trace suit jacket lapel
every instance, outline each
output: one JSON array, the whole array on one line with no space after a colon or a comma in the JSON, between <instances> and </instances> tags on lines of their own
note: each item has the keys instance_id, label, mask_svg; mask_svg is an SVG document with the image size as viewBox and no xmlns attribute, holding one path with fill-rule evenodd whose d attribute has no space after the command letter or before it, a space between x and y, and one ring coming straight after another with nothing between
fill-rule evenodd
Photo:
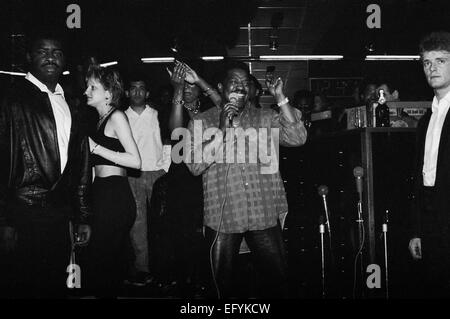
<instances>
[{"instance_id":1,"label":"suit jacket lapel","mask_svg":"<svg viewBox=\"0 0 450 319\"><path fill-rule=\"evenodd\" d=\"M447 112L442 129L439 144L439 149L437 162L436 171L436 179L435 186L439 181L439 176L440 168L442 168L443 162L443 160L448 158L447 153L448 152L447 147L449 139L450 127L450 112Z\"/></svg>"},{"instance_id":2,"label":"suit jacket lapel","mask_svg":"<svg viewBox=\"0 0 450 319\"><path fill-rule=\"evenodd\" d=\"M50 156L53 160L53 165L58 168L53 172L55 173L54 177L57 181L61 176L60 167L61 163L59 154L58 145L56 122L53 111L52 105L47 93L41 91L38 87L28 80L24 80L26 85L34 91L37 97L34 107L40 108L39 112L44 112L47 114L48 120L47 124L51 127L47 128L53 133L54 133L51 137L53 142L57 146L54 153Z\"/></svg>"},{"instance_id":3,"label":"suit jacket lapel","mask_svg":"<svg viewBox=\"0 0 450 319\"><path fill-rule=\"evenodd\" d=\"M425 149L425 145L427 132L432 113L430 109L424 116L424 118L421 124L421 126L418 130L419 137L419 141L420 159L419 157L420 163L420 169L422 169Z\"/></svg>"}]
</instances>

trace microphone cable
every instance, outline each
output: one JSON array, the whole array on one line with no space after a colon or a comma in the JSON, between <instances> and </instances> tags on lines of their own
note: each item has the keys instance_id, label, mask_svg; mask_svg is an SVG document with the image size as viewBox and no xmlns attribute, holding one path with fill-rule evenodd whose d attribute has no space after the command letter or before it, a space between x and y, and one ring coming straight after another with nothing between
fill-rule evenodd
<instances>
[{"instance_id":1,"label":"microphone cable","mask_svg":"<svg viewBox=\"0 0 450 319\"><path fill-rule=\"evenodd\" d=\"M214 270L213 259L213 249L218 239L219 234L223 219L224 209L228 196L228 189L227 185L228 177L229 170L231 165L228 162L225 178L225 197L221 205L221 214L219 222L218 229L216 233L216 235L211 245L209 257L210 257L210 265L214 284L218 298L219 299L221 299L220 289L219 289L216 278Z\"/></svg>"},{"instance_id":2,"label":"microphone cable","mask_svg":"<svg viewBox=\"0 0 450 319\"><path fill-rule=\"evenodd\" d=\"M354 271L353 290L353 299L357 298L356 297L356 293L357 269L357 263L359 256L361 256L365 241L365 232L364 223L363 221L359 221L358 226L358 233L361 233L362 235L362 240L360 240L360 246L358 251L355 257L354 264ZM362 258L361 261L362 263Z\"/></svg>"}]
</instances>

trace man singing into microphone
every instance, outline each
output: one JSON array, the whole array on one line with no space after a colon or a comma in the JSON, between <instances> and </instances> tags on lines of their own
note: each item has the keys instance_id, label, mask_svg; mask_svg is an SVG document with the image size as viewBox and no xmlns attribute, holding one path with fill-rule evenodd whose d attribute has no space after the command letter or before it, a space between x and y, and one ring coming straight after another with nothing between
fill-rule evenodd
<instances>
[{"instance_id":1,"label":"man singing into microphone","mask_svg":"<svg viewBox=\"0 0 450 319\"><path fill-rule=\"evenodd\" d=\"M214 159L197 163L192 160L186 163L193 175L203 175L204 200L204 217L205 235L211 249L212 271L218 290L218 297L232 297L232 273L243 237L257 260L256 266L264 280L264 289L258 289L263 295L257 297L269 297L282 298L287 296L286 264L280 225L278 221L279 215L288 211L284 188L278 171L265 174L261 171L262 165L258 158L257 164L248 160L252 156L245 149L245 164L237 160L231 161ZM242 151L236 141L239 137L238 127L244 131L253 128L257 130L265 129L270 132L271 127L279 129L279 143L286 146L299 146L305 143L307 134L301 118L301 112L291 107L283 92L283 83L280 78L268 83L270 92L274 97L280 109L278 113L269 108L257 108L248 102L249 84L249 71L244 63L234 63L226 66L221 74L218 89L222 98L222 106L211 109L197 116L194 120L201 121L203 131L209 128L216 128L219 133L209 140L204 137L202 146L205 155L209 148L221 145L225 149L233 143L237 154ZM194 122L190 121L189 130L194 137ZM236 128L234 136L228 136L231 127ZM194 155L195 145L191 145L191 154Z\"/></svg>"},{"instance_id":2,"label":"man singing into microphone","mask_svg":"<svg viewBox=\"0 0 450 319\"><path fill-rule=\"evenodd\" d=\"M421 119L417 128L417 150L416 181L415 230L409 245L409 249L414 259L422 259L425 271L424 279L427 297L450 297L450 195L450 121L448 113L450 105L450 32L434 32L424 38L420 44L420 52L424 73L428 83L433 88L435 96L432 103L432 107Z\"/></svg>"}]
</instances>

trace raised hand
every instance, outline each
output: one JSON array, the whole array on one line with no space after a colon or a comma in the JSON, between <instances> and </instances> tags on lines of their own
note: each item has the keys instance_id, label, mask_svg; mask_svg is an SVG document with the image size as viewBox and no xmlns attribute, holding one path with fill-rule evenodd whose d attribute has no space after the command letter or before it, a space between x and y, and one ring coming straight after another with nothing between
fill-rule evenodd
<instances>
[{"instance_id":1,"label":"raised hand","mask_svg":"<svg viewBox=\"0 0 450 319\"><path fill-rule=\"evenodd\" d=\"M174 69L172 73L167 67L166 69L169 74L171 78L171 82L174 87L175 85L175 87L184 85L184 83L186 75L186 70L182 63L176 63Z\"/></svg>"},{"instance_id":2,"label":"raised hand","mask_svg":"<svg viewBox=\"0 0 450 319\"><path fill-rule=\"evenodd\" d=\"M270 94L275 97L280 96L284 96L283 90L284 84L281 78L279 76L277 79L273 79L267 78L266 81L266 85L269 90Z\"/></svg>"},{"instance_id":3,"label":"raised hand","mask_svg":"<svg viewBox=\"0 0 450 319\"><path fill-rule=\"evenodd\" d=\"M183 63L184 68L186 72L185 79L185 81L191 84L195 84L199 82L200 79L196 72L187 65L188 64Z\"/></svg>"}]
</instances>

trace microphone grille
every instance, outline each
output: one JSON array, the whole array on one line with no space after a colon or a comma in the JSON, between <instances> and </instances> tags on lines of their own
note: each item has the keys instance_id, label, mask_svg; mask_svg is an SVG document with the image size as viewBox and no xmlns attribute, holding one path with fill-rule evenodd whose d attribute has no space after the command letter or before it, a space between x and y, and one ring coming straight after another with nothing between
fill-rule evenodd
<instances>
[{"instance_id":1,"label":"microphone grille","mask_svg":"<svg viewBox=\"0 0 450 319\"><path fill-rule=\"evenodd\" d=\"M363 177L364 175L364 171L362 167L358 166L353 169L353 173L354 177Z\"/></svg>"},{"instance_id":2,"label":"microphone grille","mask_svg":"<svg viewBox=\"0 0 450 319\"><path fill-rule=\"evenodd\" d=\"M320 196L327 195L328 193L328 187L325 185L320 185L318 188L318 193Z\"/></svg>"}]
</instances>

